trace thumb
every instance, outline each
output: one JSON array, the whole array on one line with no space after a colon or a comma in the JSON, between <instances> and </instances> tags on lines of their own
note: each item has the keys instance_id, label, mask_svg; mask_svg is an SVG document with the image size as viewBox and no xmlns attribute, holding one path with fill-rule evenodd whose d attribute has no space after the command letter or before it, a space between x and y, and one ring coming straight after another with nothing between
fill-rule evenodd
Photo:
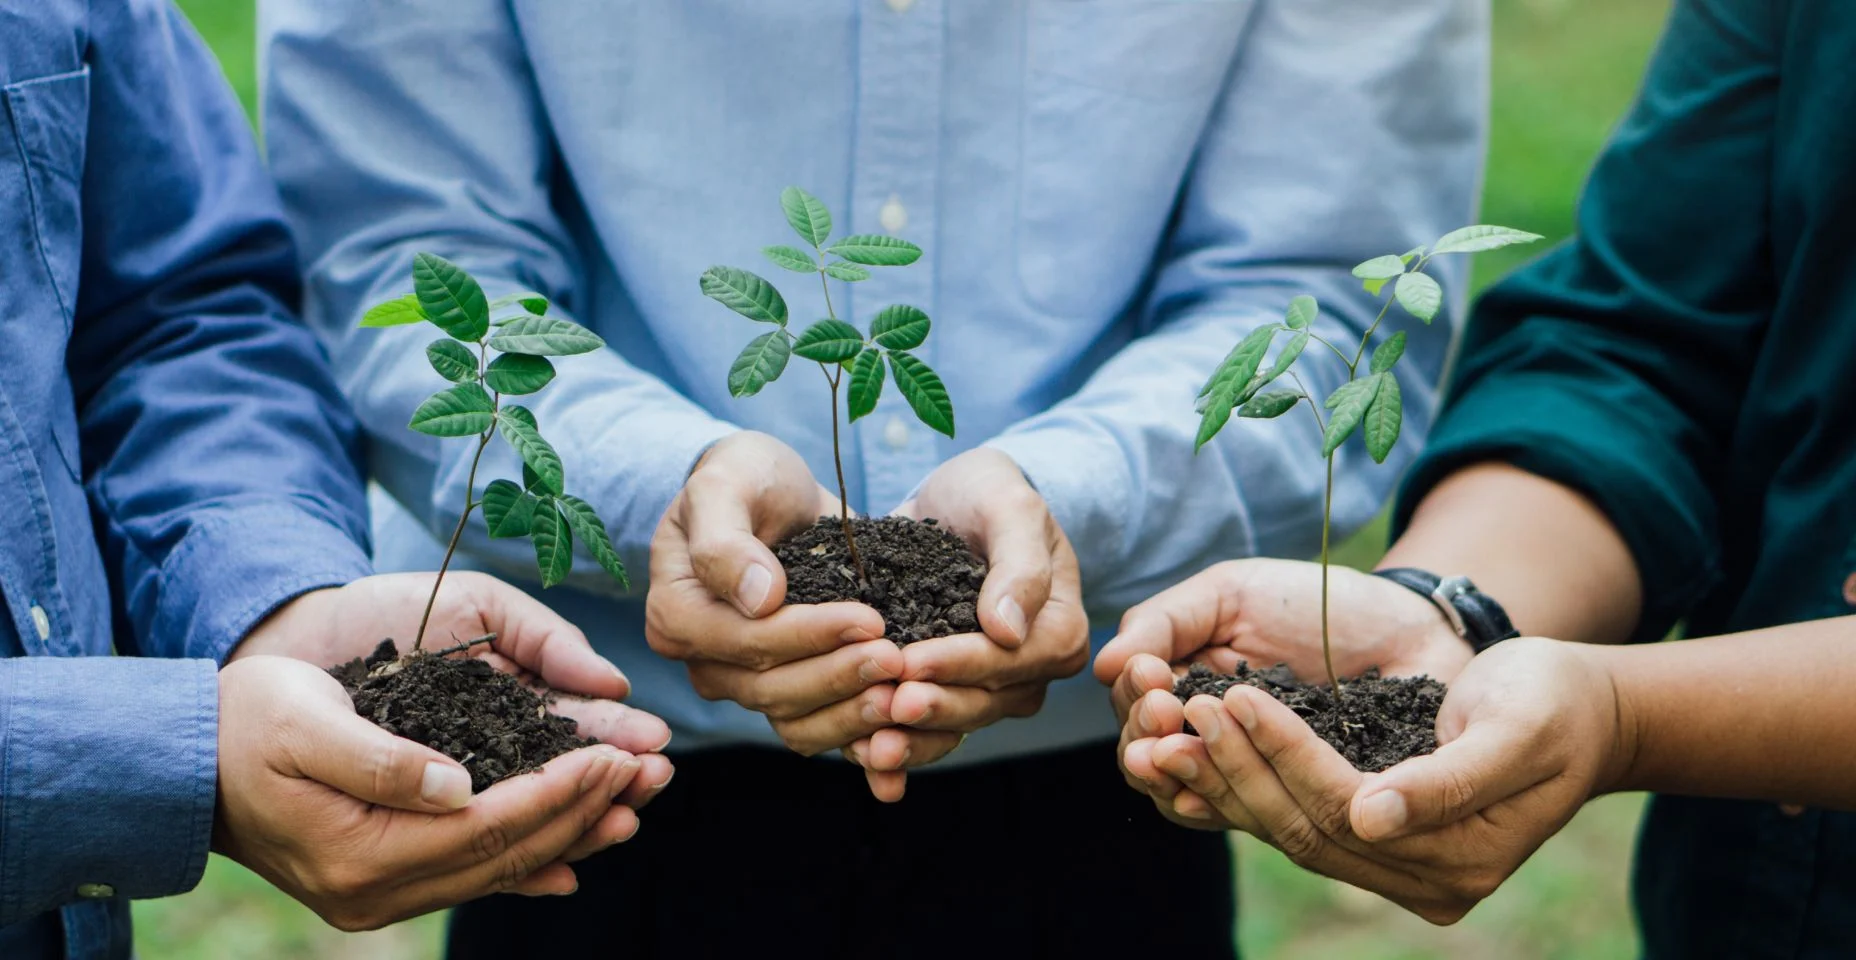
<instances>
[{"instance_id":1,"label":"thumb","mask_svg":"<svg viewBox=\"0 0 1856 960\"><path fill-rule=\"evenodd\" d=\"M1350 808L1350 820L1355 834L1368 841L1382 841L1457 823L1552 777L1556 772L1540 750L1528 748L1533 738L1521 735L1512 724L1488 722L1470 725L1460 737L1440 747L1435 753L1407 760L1365 781L1355 795Z\"/></svg>"},{"instance_id":2,"label":"thumb","mask_svg":"<svg viewBox=\"0 0 1856 960\"><path fill-rule=\"evenodd\" d=\"M785 600L786 574L770 549L755 536L754 507L751 491L723 474L698 472L684 488L682 510L692 570L713 595L731 602L745 617L756 618L778 609ZM792 523L781 526L800 526L800 517L795 516ZM817 518L808 516L804 523ZM802 513L811 514L809 506Z\"/></svg>"},{"instance_id":3,"label":"thumb","mask_svg":"<svg viewBox=\"0 0 1856 960\"><path fill-rule=\"evenodd\" d=\"M321 698L302 705L297 717L313 733L297 740L292 758L298 775L324 784L364 802L415 812L444 813L461 809L472 802L471 777L461 765L435 750L389 733L356 714L344 695L339 702Z\"/></svg>"},{"instance_id":4,"label":"thumb","mask_svg":"<svg viewBox=\"0 0 1856 960\"><path fill-rule=\"evenodd\" d=\"M1103 684L1113 684L1134 657L1144 654L1172 664L1182 662L1215 641L1231 592L1219 567L1213 567L1178 584L1131 608L1124 614L1116 636L1105 645L1094 663L1095 676Z\"/></svg>"},{"instance_id":5,"label":"thumb","mask_svg":"<svg viewBox=\"0 0 1856 960\"><path fill-rule=\"evenodd\" d=\"M978 618L985 634L1001 647L1014 650L1024 644L1033 623L1050 597L1054 567L1048 513L1042 498L1025 486L1021 496L990 497L982 509L984 549L989 568L978 598Z\"/></svg>"},{"instance_id":6,"label":"thumb","mask_svg":"<svg viewBox=\"0 0 1856 960\"><path fill-rule=\"evenodd\" d=\"M523 669L538 675L550 688L583 697L612 700L624 699L630 692L630 683L619 668L593 650L582 631L534 596L489 575L467 572L452 575L468 585L485 630L497 636L490 647Z\"/></svg>"}]
</instances>

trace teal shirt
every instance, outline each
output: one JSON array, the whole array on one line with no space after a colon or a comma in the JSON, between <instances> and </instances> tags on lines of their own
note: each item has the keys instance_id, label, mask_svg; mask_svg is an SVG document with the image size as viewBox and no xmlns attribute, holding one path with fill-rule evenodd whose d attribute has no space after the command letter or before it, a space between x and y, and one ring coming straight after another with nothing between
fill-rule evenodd
<instances>
[{"instance_id":1,"label":"teal shirt","mask_svg":"<svg viewBox=\"0 0 1856 960\"><path fill-rule=\"evenodd\" d=\"M1503 460L1581 490L1604 510L1628 542L1643 576L1646 600L1637 639L1655 640L1684 618L1695 636L1850 614L1844 584L1856 566L1856 3L1844 0L1679 0L1636 105L1598 162L1580 206L1577 237L1488 293L1473 315L1443 413L1398 505L1400 527L1429 488L1454 469L1481 460ZM1797 957L1846 956L1856 948L1856 817L1812 811L1792 818L1768 803L1658 798L1644 827L1638 866L1638 905L1648 956ZM1826 745L1826 762L1851 762L1852 744Z\"/></svg>"}]
</instances>

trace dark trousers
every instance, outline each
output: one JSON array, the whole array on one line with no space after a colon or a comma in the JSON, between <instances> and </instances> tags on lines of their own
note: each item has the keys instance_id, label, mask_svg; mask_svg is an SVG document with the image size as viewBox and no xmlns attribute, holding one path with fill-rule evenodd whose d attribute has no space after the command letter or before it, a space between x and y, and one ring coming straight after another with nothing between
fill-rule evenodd
<instances>
[{"instance_id":1,"label":"dark trousers","mask_svg":"<svg viewBox=\"0 0 1856 960\"><path fill-rule=\"evenodd\" d=\"M1048 956L1235 957L1234 869L1224 835L1175 827L1122 782L1110 743L965 769L912 773L904 801L890 806L872 799L860 771L848 764L756 748L725 749L680 757L674 783L642 813L642 830L632 840L577 865L581 889L570 897L490 897L454 911L447 946L450 960L549 955L584 957L932 957L936 960Z\"/></svg>"}]
</instances>

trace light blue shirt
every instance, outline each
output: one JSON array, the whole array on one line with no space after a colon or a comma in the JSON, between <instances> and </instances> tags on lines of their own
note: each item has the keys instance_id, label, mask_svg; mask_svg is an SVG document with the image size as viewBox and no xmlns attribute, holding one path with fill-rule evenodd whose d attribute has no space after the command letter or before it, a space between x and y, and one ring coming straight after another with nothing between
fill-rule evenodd
<instances>
[{"instance_id":1,"label":"light blue shirt","mask_svg":"<svg viewBox=\"0 0 1856 960\"><path fill-rule=\"evenodd\" d=\"M926 248L921 263L833 291L836 303L861 326L890 302L918 304L936 323L923 356L944 378L958 413L958 440L922 428L894 392L850 431L845 468L855 509L888 512L943 460L981 443L1009 452L1043 494L1080 554L1088 609L1104 629L1128 606L1220 559L1257 554L1309 556L1318 542L1323 474L1317 436L1303 419L1240 423L1195 457L1195 391L1234 342L1306 291L1320 298L1326 335L1354 342L1379 307L1348 274L1355 262L1426 243L1473 219L1486 133L1488 13L1484 0L1239 0L1196 2L1061 0L396 0L266 0L261 11L265 140L309 269L309 311L373 440L375 476L397 504L378 511L378 565L431 568L462 505L470 446L408 432L409 412L443 383L427 366L418 329L356 330L365 306L406 290L413 253L426 249L461 262L497 293L533 287L606 338L612 349L568 362L534 411L564 457L568 484L606 517L636 585L618 596L593 565L546 597L634 679L634 704L668 718L680 749L778 741L760 715L696 696L681 665L656 658L641 636L647 545L662 514L704 446L738 427L765 430L794 445L821 478L831 470L827 395L817 379L790 375L748 401L729 398L725 372L755 326L700 296L696 277L710 264L756 265L763 245L791 241L776 196L789 183L811 190L833 209L841 232L896 233ZM1354 444L1340 457L1335 512L1343 530L1372 517L1426 432L1452 323L1410 324L1394 310L1393 328L1410 330L1404 440L1382 468ZM977 733L956 757L964 763L1072 745L1113 734L1104 691L1087 674L1053 686L1042 713ZM491 541L475 523L463 542L468 562L532 583L535 559L522 541ZM818 284L784 284L795 318L825 316ZM1338 384L1340 363L1311 351L1304 363L1320 393ZM1461 263L1440 268L1454 305L1465 287ZM518 475L508 454L488 463L479 478Z\"/></svg>"}]
</instances>

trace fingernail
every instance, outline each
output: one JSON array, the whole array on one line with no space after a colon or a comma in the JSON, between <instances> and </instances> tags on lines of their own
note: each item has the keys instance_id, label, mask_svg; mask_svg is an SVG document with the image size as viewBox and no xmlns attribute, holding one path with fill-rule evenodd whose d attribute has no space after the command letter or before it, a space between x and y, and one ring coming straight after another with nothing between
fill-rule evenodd
<instances>
[{"instance_id":1,"label":"fingernail","mask_svg":"<svg viewBox=\"0 0 1856 960\"><path fill-rule=\"evenodd\" d=\"M867 703L863 706L862 715L865 722L875 724L885 724L890 722L890 718L883 713L875 703Z\"/></svg>"},{"instance_id":2,"label":"fingernail","mask_svg":"<svg viewBox=\"0 0 1856 960\"><path fill-rule=\"evenodd\" d=\"M471 778L461 767L434 761L427 763L422 774L421 794L425 802L450 810L461 809L471 801Z\"/></svg>"},{"instance_id":3,"label":"fingernail","mask_svg":"<svg viewBox=\"0 0 1856 960\"><path fill-rule=\"evenodd\" d=\"M656 753L662 753L672 741L674 734L667 734L662 742L647 752Z\"/></svg>"},{"instance_id":4,"label":"fingernail","mask_svg":"<svg viewBox=\"0 0 1856 960\"><path fill-rule=\"evenodd\" d=\"M620 668L614 664L607 662L607 666L613 676L621 680L629 683L628 679Z\"/></svg>"},{"instance_id":5,"label":"fingernail","mask_svg":"<svg viewBox=\"0 0 1856 960\"><path fill-rule=\"evenodd\" d=\"M1199 769L1195 761L1189 757L1182 754L1174 759L1170 764L1179 779L1186 780L1192 780L1198 777Z\"/></svg>"},{"instance_id":6,"label":"fingernail","mask_svg":"<svg viewBox=\"0 0 1856 960\"><path fill-rule=\"evenodd\" d=\"M1136 704L1134 712L1134 717L1137 731L1144 736L1151 736L1154 727L1149 710L1144 701Z\"/></svg>"},{"instance_id":7,"label":"fingernail","mask_svg":"<svg viewBox=\"0 0 1856 960\"><path fill-rule=\"evenodd\" d=\"M582 792L590 791L602 783L608 775L617 751L609 746L595 749L595 754L583 776L580 786Z\"/></svg>"},{"instance_id":8,"label":"fingernail","mask_svg":"<svg viewBox=\"0 0 1856 960\"><path fill-rule=\"evenodd\" d=\"M1176 814L1190 819L1201 820L1206 820L1211 818L1211 811L1197 806L1193 806L1187 809L1182 810L1176 805L1174 809Z\"/></svg>"},{"instance_id":9,"label":"fingernail","mask_svg":"<svg viewBox=\"0 0 1856 960\"><path fill-rule=\"evenodd\" d=\"M669 786L675 775L675 770L673 769L670 775L663 781L659 784L651 788L648 792L648 796L655 797Z\"/></svg>"},{"instance_id":10,"label":"fingernail","mask_svg":"<svg viewBox=\"0 0 1856 960\"><path fill-rule=\"evenodd\" d=\"M579 886L578 882L576 881L573 887L567 890L561 891L554 894L556 896L570 896L578 892Z\"/></svg>"},{"instance_id":11,"label":"fingernail","mask_svg":"<svg viewBox=\"0 0 1856 960\"><path fill-rule=\"evenodd\" d=\"M1229 711L1246 731L1254 731L1258 721L1257 715L1254 708L1248 701L1247 697L1241 694L1227 697L1225 702Z\"/></svg>"},{"instance_id":12,"label":"fingernail","mask_svg":"<svg viewBox=\"0 0 1856 960\"><path fill-rule=\"evenodd\" d=\"M1404 797L1395 790L1387 789L1371 795L1361 800L1360 813L1360 828L1370 838L1385 837L1399 830L1407 823L1409 816L1408 807Z\"/></svg>"},{"instance_id":13,"label":"fingernail","mask_svg":"<svg viewBox=\"0 0 1856 960\"><path fill-rule=\"evenodd\" d=\"M859 676L861 681L871 684L895 678L893 674L875 660L866 660L859 668Z\"/></svg>"},{"instance_id":14,"label":"fingernail","mask_svg":"<svg viewBox=\"0 0 1856 960\"><path fill-rule=\"evenodd\" d=\"M1000 599L995 608L996 614L1003 622L1014 639L1021 641L1026 637L1028 628L1025 614L1019 603L1009 595Z\"/></svg>"},{"instance_id":15,"label":"fingernail","mask_svg":"<svg viewBox=\"0 0 1856 960\"><path fill-rule=\"evenodd\" d=\"M1202 708L1195 711L1197 718L1192 720L1192 724L1202 741L1209 745L1217 742L1222 733L1222 723L1212 708Z\"/></svg>"},{"instance_id":16,"label":"fingernail","mask_svg":"<svg viewBox=\"0 0 1856 960\"><path fill-rule=\"evenodd\" d=\"M741 577L736 590L736 600L743 613L751 617L755 616L767 599L772 585L772 577L770 571L760 564L750 564Z\"/></svg>"},{"instance_id":17,"label":"fingernail","mask_svg":"<svg viewBox=\"0 0 1856 960\"><path fill-rule=\"evenodd\" d=\"M612 781L615 794L627 786L641 768L641 763L636 759L628 759L620 764Z\"/></svg>"}]
</instances>

